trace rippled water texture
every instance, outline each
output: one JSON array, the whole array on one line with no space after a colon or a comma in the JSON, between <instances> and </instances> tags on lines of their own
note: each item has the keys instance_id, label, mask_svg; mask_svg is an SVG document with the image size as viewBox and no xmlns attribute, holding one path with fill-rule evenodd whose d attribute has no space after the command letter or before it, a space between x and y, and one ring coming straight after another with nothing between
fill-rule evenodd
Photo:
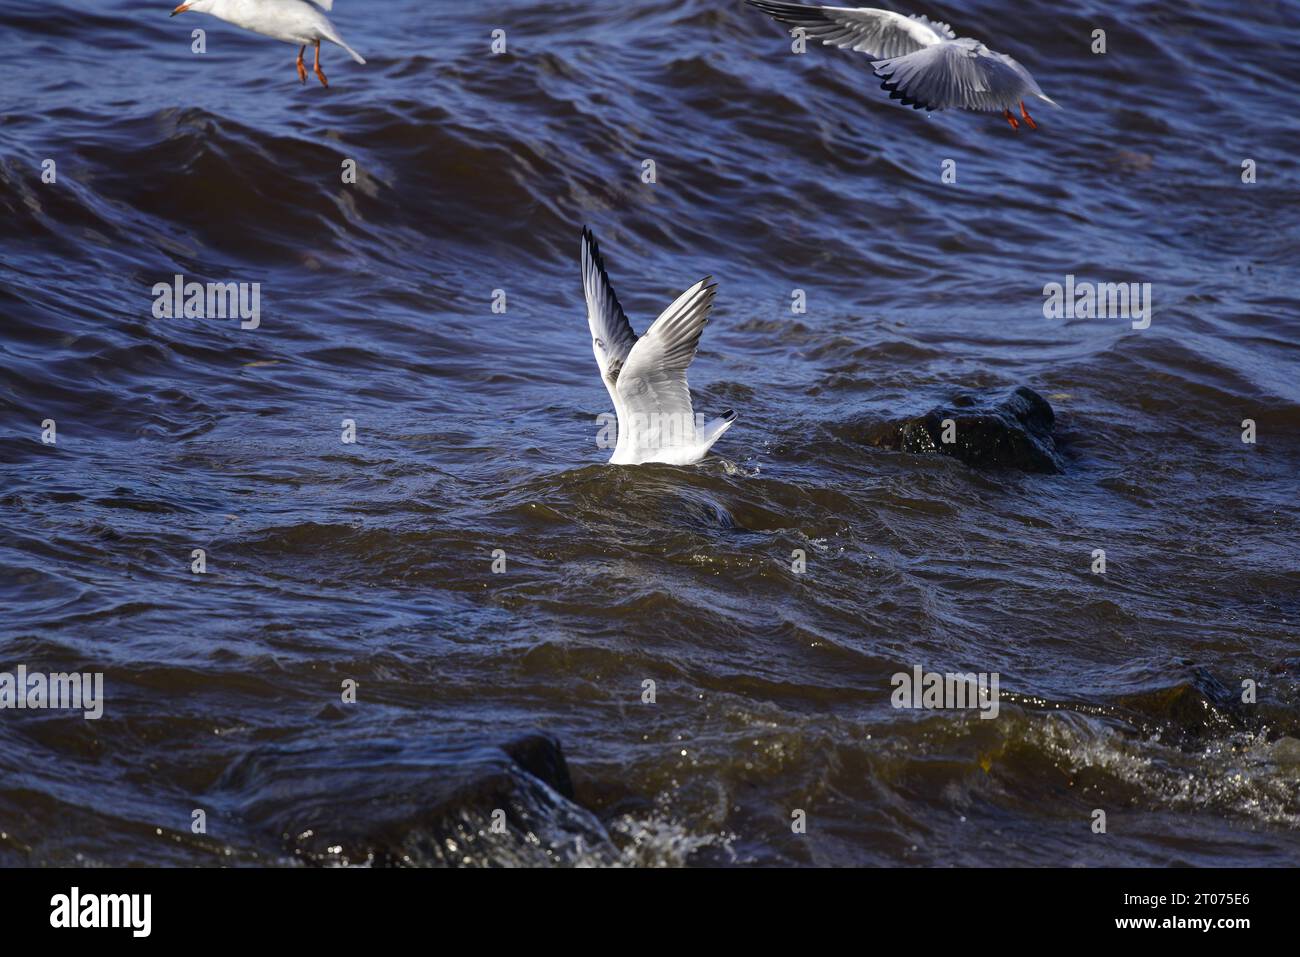
<instances>
[{"instance_id":1,"label":"rippled water texture","mask_svg":"<svg viewBox=\"0 0 1300 957\"><path fill-rule=\"evenodd\" d=\"M781 27L736 0L472 4L341 0L330 16L368 66L325 47L331 89L296 82L293 48L160 3L5 1L0 28L0 670L103 671L106 703L98 722L64 711L0 711L0 864L428 863L433 864L1294 864L1300 845L1299 357L1296 353L1298 13L1292 3L943 2L913 7L1020 59L1063 110L1035 109L1040 130L1013 132L998 115L917 112L888 101L861 54L817 47L795 56ZM592 360L577 258L582 224L599 236L615 286L638 332L685 286L710 273L721 287L691 378L697 410L740 417L701 466L612 468L595 440L609 402ZM1024 385L1050 400L1066 469L1059 476L972 468L950 457L889 451L862 441L870 427L974 393ZM892 708L891 675L918 667L1000 674L999 716ZM1153 321L1044 318L1043 286L1067 279L1152 283ZM153 286L174 277L260 284L260 322L153 317ZM506 30L508 53L490 55L492 30ZM208 53L192 54L190 30L202 27Z\"/></svg>"}]
</instances>

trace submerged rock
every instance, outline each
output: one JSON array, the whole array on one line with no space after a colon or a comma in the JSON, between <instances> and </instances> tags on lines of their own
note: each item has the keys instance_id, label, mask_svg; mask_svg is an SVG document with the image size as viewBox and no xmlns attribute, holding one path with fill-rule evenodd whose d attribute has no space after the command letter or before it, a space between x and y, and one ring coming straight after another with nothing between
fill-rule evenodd
<instances>
[{"instance_id":1,"label":"submerged rock","mask_svg":"<svg viewBox=\"0 0 1300 957\"><path fill-rule=\"evenodd\" d=\"M614 863L619 854L599 819L575 802L572 782L559 742L547 734L530 734L504 743L451 746L405 738L343 742L326 747L262 747L245 755L226 771L212 795L214 805L227 805L254 832L280 852L308 864L329 865L493 867Z\"/></svg>"},{"instance_id":2,"label":"submerged rock","mask_svg":"<svg viewBox=\"0 0 1300 957\"><path fill-rule=\"evenodd\" d=\"M1023 471L1056 474L1064 471L1064 460L1057 448L1053 434L1055 415L1048 401L1031 389L1021 386L997 400L966 393L955 396L950 405L938 407L923 415L890 422L877 423L869 428L866 438L869 443L879 447L914 453L943 453L957 458L970 466L1019 469Z\"/></svg>"},{"instance_id":3,"label":"submerged rock","mask_svg":"<svg viewBox=\"0 0 1300 957\"><path fill-rule=\"evenodd\" d=\"M1242 703L1239 691L1228 686L1206 667L1190 661L1182 661L1176 666L1152 676L1150 687L1117 698L1116 703L1127 712L1125 717L1149 735L1159 733L1164 741L1198 746L1205 738L1222 738L1235 732L1260 730L1262 722L1257 709Z\"/></svg>"}]
</instances>

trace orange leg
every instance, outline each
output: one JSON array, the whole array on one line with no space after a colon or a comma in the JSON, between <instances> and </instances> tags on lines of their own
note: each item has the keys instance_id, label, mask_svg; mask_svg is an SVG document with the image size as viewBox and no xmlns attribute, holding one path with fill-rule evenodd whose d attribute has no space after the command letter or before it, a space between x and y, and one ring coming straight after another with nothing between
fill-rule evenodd
<instances>
[{"instance_id":1,"label":"orange leg","mask_svg":"<svg viewBox=\"0 0 1300 957\"><path fill-rule=\"evenodd\" d=\"M1004 115L1013 130L1018 130L1019 126L1019 123L1009 110L1005 110Z\"/></svg>"},{"instance_id":2,"label":"orange leg","mask_svg":"<svg viewBox=\"0 0 1300 957\"><path fill-rule=\"evenodd\" d=\"M323 86L328 88L328 81L320 66L320 39L315 41L315 60L313 70Z\"/></svg>"},{"instance_id":3,"label":"orange leg","mask_svg":"<svg viewBox=\"0 0 1300 957\"><path fill-rule=\"evenodd\" d=\"M303 55L305 51L305 45L300 48L296 63L297 70L300 82L305 83L307 74L303 58Z\"/></svg>"},{"instance_id":4,"label":"orange leg","mask_svg":"<svg viewBox=\"0 0 1300 957\"><path fill-rule=\"evenodd\" d=\"M1023 101L1020 101L1020 108L1023 119L1027 122L1031 129L1037 129L1037 125L1029 114L1028 114Z\"/></svg>"}]
</instances>

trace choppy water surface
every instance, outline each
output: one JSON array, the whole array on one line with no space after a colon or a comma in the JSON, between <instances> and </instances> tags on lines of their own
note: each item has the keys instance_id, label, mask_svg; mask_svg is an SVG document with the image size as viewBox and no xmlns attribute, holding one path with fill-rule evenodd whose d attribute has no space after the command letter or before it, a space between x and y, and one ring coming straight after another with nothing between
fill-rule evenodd
<instances>
[{"instance_id":1,"label":"choppy water surface","mask_svg":"<svg viewBox=\"0 0 1300 957\"><path fill-rule=\"evenodd\" d=\"M0 864L198 864L310 862L736 864L1291 864L1300 849L1300 574L1297 569L1300 360L1296 344L1298 14L1291 4L946 2L913 7L1020 59L1065 110L1036 109L1041 130L1015 133L996 115L917 113L887 101L862 56L820 47L796 57L779 25L732 0L468 4L342 0L331 17L368 66L325 48L332 89L297 85L290 47L157 4L7 1L0 12L0 635L0 670L103 671L108 702L99 722L62 712L0 712ZM583 223L600 237L615 285L639 332L688 283L712 273L721 291L691 376L697 410L740 417L702 466L609 468L595 418L609 407L590 353L576 254ZM1069 467L1059 476L993 471L866 446L863 430L884 418L921 412L959 392L1024 385L1051 400ZM1000 673L1000 716L894 710L889 676L914 668ZM1154 315L1146 331L1116 319L1045 320L1042 288L1066 278L1152 283ZM261 322L154 318L152 286L179 273L198 281L261 282ZM534 730L558 739L570 764L572 799L531 760L498 748ZM508 809L507 834L487 831L492 808ZM194 27L207 29L207 55L189 52ZM1108 53L1089 52L1093 29L1107 30ZM192 549L206 549L207 575L190 572ZM190 833L194 808L206 809L208 834ZM1096 808L1108 811L1107 836L1089 830ZM1258 682L1258 704L1240 702L1243 680ZM57 160L57 184L41 183L43 159ZM344 680L358 682L358 704L339 701ZM790 312L792 289L806 290L807 313ZM41 443L43 420L57 421L57 445ZM488 53L498 27L510 52Z\"/></svg>"}]
</instances>

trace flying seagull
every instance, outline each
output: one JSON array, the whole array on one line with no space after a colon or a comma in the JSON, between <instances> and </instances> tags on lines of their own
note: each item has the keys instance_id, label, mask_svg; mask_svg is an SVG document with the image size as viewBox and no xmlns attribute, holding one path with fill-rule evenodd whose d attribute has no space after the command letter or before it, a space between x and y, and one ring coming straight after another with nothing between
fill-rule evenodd
<instances>
[{"instance_id":1,"label":"flying seagull","mask_svg":"<svg viewBox=\"0 0 1300 957\"><path fill-rule=\"evenodd\" d=\"M618 439L609 464L639 464L653 462L681 465L698 463L737 417L731 410L698 429L685 372L694 358L717 288L708 276L686 289L639 338L634 333L609 280L593 234L584 227L582 235L581 266L593 350L602 379L614 403L618 421Z\"/></svg>"},{"instance_id":2,"label":"flying seagull","mask_svg":"<svg viewBox=\"0 0 1300 957\"><path fill-rule=\"evenodd\" d=\"M190 11L210 14L222 20L251 31L300 46L296 64L299 80L305 84L307 73L303 58L307 45L314 45L315 57L313 71L323 86L328 87L328 81L320 66L320 44L324 39L343 47L359 64L366 64L365 59L343 41L330 21L305 0L192 0L175 7L170 16ZM311 0L326 11L332 10L333 0Z\"/></svg>"},{"instance_id":3,"label":"flying seagull","mask_svg":"<svg viewBox=\"0 0 1300 957\"><path fill-rule=\"evenodd\" d=\"M1024 99L1033 97L1055 106L1024 67L1008 55L992 51L980 41L957 37L949 25L919 15L908 16L880 9L816 6L770 0L746 0L749 4L826 45L848 48L871 55L874 71L891 97L920 110L959 108L978 111L1001 111L1014 130L1021 125L1011 110L1018 105L1022 120L1036 130L1036 123L1025 108Z\"/></svg>"}]
</instances>

